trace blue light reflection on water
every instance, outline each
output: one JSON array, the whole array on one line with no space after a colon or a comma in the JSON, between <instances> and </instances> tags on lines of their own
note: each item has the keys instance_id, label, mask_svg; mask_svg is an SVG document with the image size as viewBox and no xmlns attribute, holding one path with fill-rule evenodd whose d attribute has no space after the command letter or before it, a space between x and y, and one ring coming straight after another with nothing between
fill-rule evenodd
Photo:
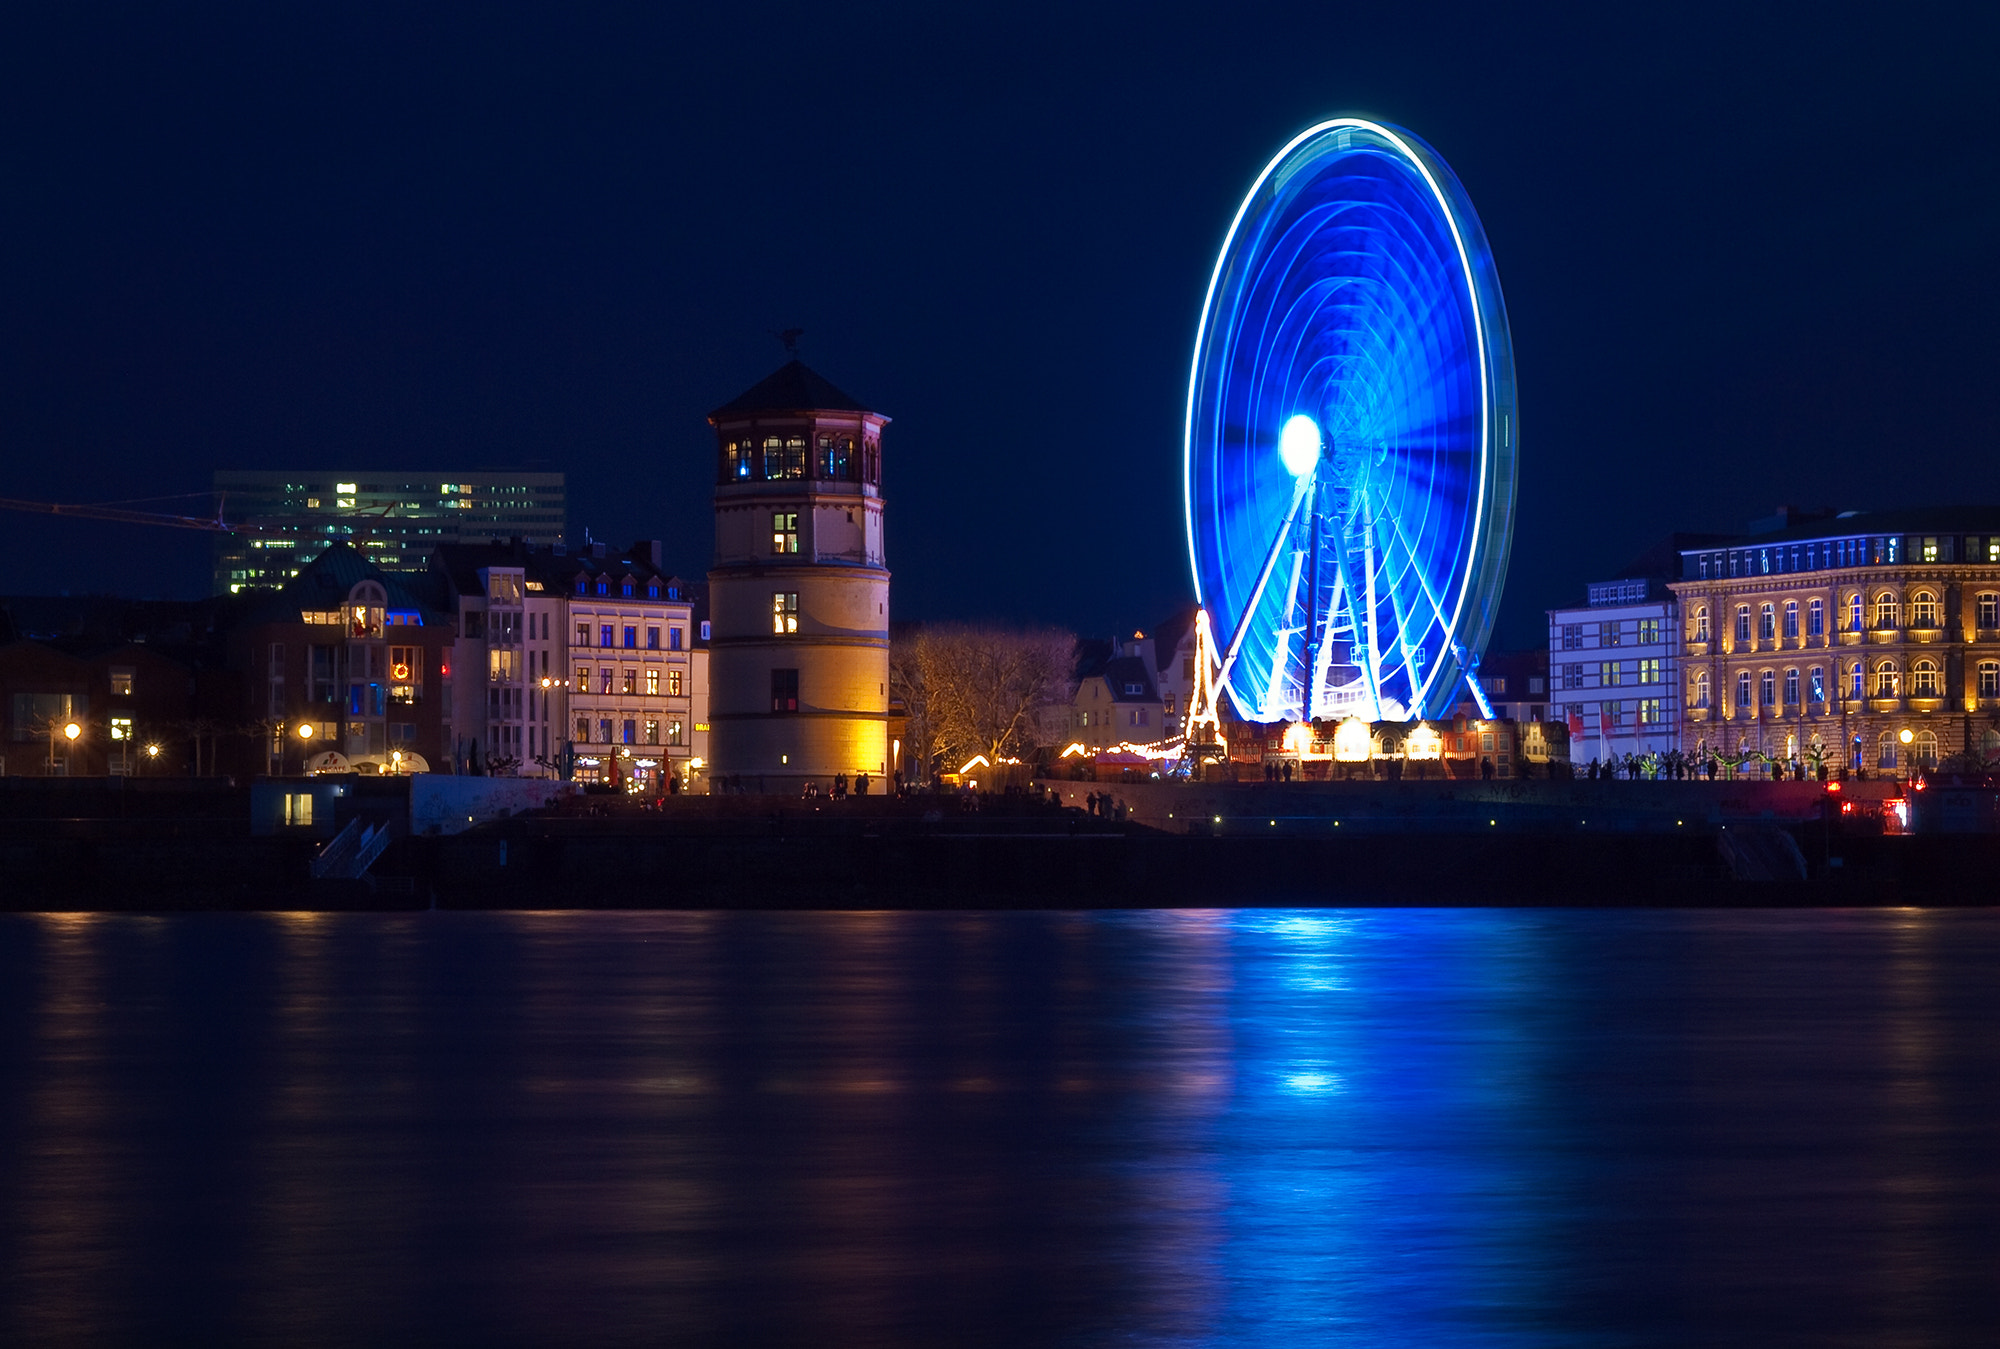
<instances>
[{"instance_id":1,"label":"blue light reflection on water","mask_svg":"<svg viewBox=\"0 0 2000 1349\"><path fill-rule=\"evenodd\" d=\"M1060 914L627 914L0 918L0 1341L455 1341L1533 1345L1994 1342L2000 1191L2000 915L1988 912L1309 911Z\"/></svg>"}]
</instances>

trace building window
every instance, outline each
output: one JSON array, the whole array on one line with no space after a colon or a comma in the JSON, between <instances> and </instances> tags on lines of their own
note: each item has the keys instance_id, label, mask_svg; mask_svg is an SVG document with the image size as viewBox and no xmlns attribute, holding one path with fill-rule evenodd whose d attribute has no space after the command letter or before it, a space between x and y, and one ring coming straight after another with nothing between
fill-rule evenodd
<instances>
[{"instance_id":1,"label":"building window","mask_svg":"<svg viewBox=\"0 0 2000 1349\"><path fill-rule=\"evenodd\" d=\"M1989 592L1979 594L1977 598L1977 622L1980 629L1989 630L2000 629L2000 594Z\"/></svg>"},{"instance_id":2,"label":"building window","mask_svg":"<svg viewBox=\"0 0 2000 1349\"><path fill-rule=\"evenodd\" d=\"M1864 631L1863 602L1861 594L1856 592L1851 594L1848 601L1849 613L1849 630L1856 633Z\"/></svg>"},{"instance_id":3,"label":"building window","mask_svg":"<svg viewBox=\"0 0 2000 1349\"><path fill-rule=\"evenodd\" d=\"M1885 770L1893 770L1896 766L1897 745L1894 732L1884 730L1880 735L1878 741L1877 768Z\"/></svg>"},{"instance_id":4,"label":"building window","mask_svg":"<svg viewBox=\"0 0 2000 1349\"><path fill-rule=\"evenodd\" d=\"M724 450L723 475L726 480L743 480L751 478L755 447L750 440L726 442Z\"/></svg>"},{"instance_id":5,"label":"building window","mask_svg":"<svg viewBox=\"0 0 2000 1349\"><path fill-rule=\"evenodd\" d=\"M796 634L798 630L798 592L776 592L773 596L773 617L774 633L783 635Z\"/></svg>"},{"instance_id":6,"label":"building window","mask_svg":"<svg viewBox=\"0 0 2000 1349\"><path fill-rule=\"evenodd\" d=\"M1875 696L1879 698L1888 698L1896 696L1898 684L1898 670L1892 662L1885 662L1877 667L1876 674Z\"/></svg>"},{"instance_id":7,"label":"building window","mask_svg":"<svg viewBox=\"0 0 2000 1349\"><path fill-rule=\"evenodd\" d=\"M1710 676L1706 671L1696 672L1693 682L1692 702L1695 707L1704 709L1710 707Z\"/></svg>"},{"instance_id":8,"label":"building window","mask_svg":"<svg viewBox=\"0 0 2000 1349\"><path fill-rule=\"evenodd\" d=\"M575 739L577 743L589 743L589 720L583 716L575 719Z\"/></svg>"},{"instance_id":9,"label":"building window","mask_svg":"<svg viewBox=\"0 0 2000 1349\"><path fill-rule=\"evenodd\" d=\"M658 600L660 593L660 587L656 579L648 582L647 589L647 599Z\"/></svg>"},{"instance_id":10,"label":"building window","mask_svg":"<svg viewBox=\"0 0 2000 1349\"><path fill-rule=\"evenodd\" d=\"M668 650L678 651L683 649L683 629L677 626L668 628ZM703 622L703 637L707 637L707 623Z\"/></svg>"},{"instance_id":11,"label":"building window","mask_svg":"<svg viewBox=\"0 0 2000 1349\"><path fill-rule=\"evenodd\" d=\"M1739 673L1737 684L1737 705L1739 709L1749 710L1752 706L1752 676L1747 670Z\"/></svg>"},{"instance_id":12,"label":"building window","mask_svg":"<svg viewBox=\"0 0 2000 1349\"><path fill-rule=\"evenodd\" d=\"M614 726L613 719L608 717L600 717L598 721L598 738L600 743L608 744L613 743L613 732Z\"/></svg>"},{"instance_id":13,"label":"building window","mask_svg":"<svg viewBox=\"0 0 2000 1349\"><path fill-rule=\"evenodd\" d=\"M1825 631L1824 622L1825 612L1823 599L1815 598L1809 602L1807 614L1807 635L1814 638L1822 637Z\"/></svg>"},{"instance_id":14,"label":"building window","mask_svg":"<svg viewBox=\"0 0 2000 1349\"><path fill-rule=\"evenodd\" d=\"M1876 598L1875 609L1875 627L1879 630L1895 629L1898 625L1898 602L1893 593L1883 592Z\"/></svg>"},{"instance_id":15,"label":"building window","mask_svg":"<svg viewBox=\"0 0 2000 1349\"><path fill-rule=\"evenodd\" d=\"M110 673L110 691L113 696L128 697L133 694L134 672L131 668L114 667ZM271 668L273 675L282 678L282 644L272 644L272 663Z\"/></svg>"},{"instance_id":16,"label":"building window","mask_svg":"<svg viewBox=\"0 0 2000 1349\"><path fill-rule=\"evenodd\" d=\"M1579 664L1564 664L1560 671L1563 689L1581 689L1584 683L1583 666Z\"/></svg>"},{"instance_id":17,"label":"building window","mask_svg":"<svg viewBox=\"0 0 2000 1349\"><path fill-rule=\"evenodd\" d=\"M574 686L581 692L587 692L590 684L591 673L590 667L584 666L576 667Z\"/></svg>"},{"instance_id":18,"label":"building window","mask_svg":"<svg viewBox=\"0 0 2000 1349\"><path fill-rule=\"evenodd\" d=\"M1939 696L1939 673L1937 665L1929 659L1919 659L1913 663L1911 674L1912 678L1911 689L1912 696L1922 698L1935 698Z\"/></svg>"},{"instance_id":19,"label":"building window","mask_svg":"<svg viewBox=\"0 0 2000 1349\"><path fill-rule=\"evenodd\" d=\"M677 718L668 720L668 745L673 746L682 746L684 742L684 722Z\"/></svg>"},{"instance_id":20,"label":"building window","mask_svg":"<svg viewBox=\"0 0 2000 1349\"><path fill-rule=\"evenodd\" d=\"M1864 689L1865 673L1863 664L1858 661L1851 665L1849 673L1849 690L1848 697L1852 700L1861 700L1864 696Z\"/></svg>"},{"instance_id":21,"label":"building window","mask_svg":"<svg viewBox=\"0 0 2000 1349\"><path fill-rule=\"evenodd\" d=\"M1978 666L1978 696L1985 698L2000 697L2000 662L1992 661L1983 661Z\"/></svg>"},{"instance_id":22,"label":"building window","mask_svg":"<svg viewBox=\"0 0 2000 1349\"><path fill-rule=\"evenodd\" d=\"M621 584L621 596L629 598L633 596L634 592L634 584L632 580L626 579Z\"/></svg>"},{"instance_id":23,"label":"building window","mask_svg":"<svg viewBox=\"0 0 2000 1349\"><path fill-rule=\"evenodd\" d=\"M1938 740L1935 732L1927 729L1916 732L1911 749L1912 758L1915 765L1924 768L1935 768L1938 758Z\"/></svg>"},{"instance_id":24,"label":"building window","mask_svg":"<svg viewBox=\"0 0 2000 1349\"><path fill-rule=\"evenodd\" d=\"M798 516L796 512L772 512L772 552L778 555L794 555L799 553Z\"/></svg>"},{"instance_id":25,"label":"building window","mask_svg":"<svg viewBox=\"0 0 2000 1349\"><path fill-rule=\"evenodd\" d=\"M610 624L602 624L600 628L600 647L606 649L613 648L615 637L615 626Z\"/></svg>"},{"instance_id":26,"label":"building window","mask_svg":"<svg viewBox=\"0 0 2000 1349\"><path fill-rule=\"evenodd\" d=\"M828 434L821 434L818 439L815 467L816 476L826 480L843 481L850 479L853 441L851 437L840 437Z\"/></svg>"},{"instance_id":27,"label":"building window","mask_svg":"<svg viewBox=\"0 0 2000 1349\"><path fill-rule=\"evenodd\" d=\"M1736 612L1735 639L1739 645L1746 646L1751 641L1750 616L1750 610L1748 605L1739 605Z\"/></svg>"},{"instance_id":28,"label":"building window","mask_svg":"<svg viewBox=\"0 0 2000 1349\"><path fill-rule=\"evenodd\" d=\"M628 745L637 744L637 720L633 718L623 718L621 724L621 743Z\"/></svg>"},{"instance_id":29,"label":"building window","mask_svg":"<svg viewBox=\"0 0 2000 1349\"><path fill-rule=\"evenodd\" d=\"M682 696L682 671L675 669L667 671L667 688L668 696L677 697Z\"/></svg>"},{"instance_id":30,"label":"building window","mask_svg":"<svg viewBox=\"0 0 2000 1349\"><path fill-rule=\"evenodd\" d=\"M657 668L650 668L645 671L646 691L647 696L659 696L660 672Z\"/></svg>"},{"instance_id":31,"label":"building window","mask_svg":"<svg viewBox=\"0 0 2000 1349\"><path fill-rule=\"evenodd\" d=\"M636 625L624 625L622 630L623 644L624 649L632 650L638 648L638 629Z\"/></svg>"},{"instance_id":32,"label":"building window","mask_svg":"<svg viewBox=\"0 0 2000 1349\"><path fill-rule=\"evenodd\" d=\"M656 626L648 626L646 646L649 650L660 650L660 628Z\"/></svg>"},{"instance_id":33,"label":"building window","mask_svg":"<svg viewBox=\"0 0 2000 1349\"><path fill-rule=\"evenodd\" d=\"M1796 706L1800 704L1800 671L1796 668L1790 668L1785 671L1784 680L1784 701L1786 706Z\"/></svg>"},{"instance_id":34,"label":"building window","mask_svg":"<svg viewBox=\"0 0 2000 1349\"><path fill-rule=\"evenodd\" d=\"M1637 704L1637 719L1640 724L1656 725L1662 722L1661 699L1640 699Z\"/></svg>"},{"instance_id":35,"label":"building window","mask_svg":"<svg viewBox=\"0 0 2000 1349\"><path fill-rule=\"evenodd\" d=\"M615 670L611 667L601 667L600 672L600 694L605 695L611 694L613 690L613 685Z\"/></svg>"},{"instance_id":36,"label":"building window","mask_svg":"<svg viewBox=\"0 0 2000 1349\"><path fill-rule=\"evenodd\" d=\"M1620 664L1614 661L1601 663L1599 668L1600 682L1600 687L1614 687L1620 684Z\"/></svg>"},{"instance_id":37,"label":"building window","mask_svg":"<svg viewBox=\"0 0 2000 1349\"><path fill-rule=\"evenodd\" d=\"M630 669L623 670L621 689L622 694L626 696L633 696L637 694L637 671Z\"/></svg>"},{"instance_id":38,"label":"building window","mask_svg":"<svg viewBox=\"0 0 2000 1349\"><path fill-rule=\"evenodd\" d=\"M600 578L596 581L595 592L600 597L608 595L608 582L605 578Z\"/></svg>"},{"instance_id":39,"label":"building window","mask_svg":"<svg viewBox=\"0 0 2000 1349\"><path fill-rule=\"evenodd\" d=\"M1794 639L1800 636L1799 623L1799 610L1796 601L1787 601L1784 606L1784 621L1783 634L1788 639Z\"/></svg>"},{"instance_id":40,"label":"building window","mask_svg":"<svg viewBox=\"0 0 2000 1349\"><path fill-rule=\"evenodd\" d=\"M1561 649L1567 650L1578 649L1582 648L1582 624L1563 624L1561 628Z\"/></svg>"},{"instance_id":41,"label":"building window","mask_svg":"<svg viewBox=\"0 0 2000 1349\"><path fill-rule=\"evenodd\" d=\"M780 437L768 436L763 440L764 476L766 480L801 479L806 475L806 442L803 436Z\"/></svg>"},{"instance_id":42,"label":"building window","mask_svg":"<svg viewBox=\"0 0 2000 1349\"><path fill-rule=\"evenodd\" d=\"M1939 609L1937 597L1933 593L1926 591L1919 591L1912 597L1910 617L1911 627L1919 629L1935 629L1939 627Z\"/></svg>"},{"instance_id":43,"label":"building window","mask_svg":"<svg viewBox=\"0 0 2000 1349\"><path fill-rule=\"evenodd\" d=\"M311 826L313 822L313 796L310 792L284 794L284 824L288 826Z\"/></svg>"},{"instance_id":44,"label":"building window","mask_svg":"<svg viewBox=\"0 0 2000 1349\"><path fill-rule=\"evenodd\" d=\"M771 702L773 713L794 713L798 711L799 684L797 668L789 669L773 669L771 673Z\"/></svg>"},{"instance_id":45,"label":"building window","mask_svg":"<svg viewBox=\"0 0 2000 1349\"><path fill-rule=\"evenodd\" d=\"M1770 603L1765 603L1760 606L1759 617L1759 636L1761 640L1770 641L1775 639L1776 634L1774 606Z\"/></svg>"},{"instance_id":46,"label":"building window","mask_svg":"<svg viewBox=\"0 0 2000 1349\"><path fill-rule=\"evenodd\" d=\"M575 626L575 644L580 647L587 647L589 643L589 624L585 622L578 622Z\"/></svg>"},{"instance_id":47,"label":"building window","mask_svg":"<svg viewBox=\"0 0 2000 1349\"><path fill-rule=\"evenodd\" d=\"M1661 641L1661 623L1659 619L1648 618L1637 620L1637 642L1642 645L1655 645Z\"/></svg>"},{"instance_id":48,"label":"building window","mask_svg":"<svg viewBox=\"0 0 2000 1349\"><path fill-rule=\"evenodd\" d=\"M1600 624L1600 635L1601 645L1608 647L1616 647L1620 645L1621 625L1615 621L1608 621Z\"/></svg>"},{"instance_id":49,"label":"building window","mask_svg":"<svg viewBox=\"0 0 2000 1349\"><path fill-rule=\"evenodd\" d=\"M659 745L659 721L655 719L647 719L644 724L645 744L650 745Z\"/></svg>"},{"instance_id":50,"label":"building window","mask_svg":"<svg viewBox=\"0 0 2000 1349\"><path fill-rule=\"evenodd\" d=\"M1706 606L1701 606L1695 611L1694 634L1693 640L1704 644L1710 640L1710 626L1709 611Z\"/></svg>"},{"instance_id":51,"label":"building window","mask_svg":"<svg viewBox=\"0 0 2000 1349\"><path fill-rule=\"evenodd\" d=\"M1759 681L1762 704L1767 707L1775 705L1776 701L1776 683L1775 672L1767 669L1760 673Z\"/></svg>"},{"instance_id":52,"label":"building window","mask_svg":"<svg viewBox=\"0 0 2000 1349\"><path fill-rule=\"evenodd\" d=\"M1662 662L1657 658L1649 658L1638 661L1638 684L1657 684L1662 682Z\"/></svg>"}]
</instances>

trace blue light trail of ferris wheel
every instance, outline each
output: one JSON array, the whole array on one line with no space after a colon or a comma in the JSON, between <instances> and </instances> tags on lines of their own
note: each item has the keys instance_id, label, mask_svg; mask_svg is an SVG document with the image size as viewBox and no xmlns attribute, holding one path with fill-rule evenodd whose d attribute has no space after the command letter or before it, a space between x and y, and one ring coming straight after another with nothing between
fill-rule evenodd
<instances>
[{"instance_id":1,"label":"blue light trail of ferris wheel","mask_svg":"<svg viewBox=\"0 0 2000 1349\"><path fill-rule=\"evenodd\" d=\"M1498 280L1483 231L1463 189L1439 156L1410 132L1358 118L1335 118L1302 132L1264 168L1237 213L1215 267L1197 336L1189 392L1184 459L1185 522L1196 589L1220 645L1221 683L1243 716L1263 722L1357 715L1372 720L1438 716L1455 701L1491 630L1511 542L1516 472L1514 362Z\"/></svg>"}]
</instances>

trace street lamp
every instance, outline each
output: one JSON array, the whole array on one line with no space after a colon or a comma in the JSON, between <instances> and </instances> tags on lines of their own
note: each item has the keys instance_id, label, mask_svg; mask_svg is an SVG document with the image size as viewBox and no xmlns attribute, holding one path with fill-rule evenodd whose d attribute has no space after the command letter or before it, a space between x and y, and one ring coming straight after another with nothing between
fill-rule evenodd
<instances>
[{"instance_id":1,"label":"street lamp","mask_svg":"<svg viewBox=\"0 0 2000 1349\"><path fill-rule=\"evenodd\" d=\"M310 742L314 734L314 726L309 722L299 724L296 732L302 743L302 754L301 769L303 775L307 770L306 766L310 751Z\"/></svg>"},{"instance_id":2,"label":"street lamp","mask_svg":"<svg viewBox=\"0 0 2000 1349\"><path fill-rule=\"evenodd\" d=\"M145 748L145 753L148 759L155 762L160 752L160 747L158 743L150 743Z\"/></svg>"}]
</instances>

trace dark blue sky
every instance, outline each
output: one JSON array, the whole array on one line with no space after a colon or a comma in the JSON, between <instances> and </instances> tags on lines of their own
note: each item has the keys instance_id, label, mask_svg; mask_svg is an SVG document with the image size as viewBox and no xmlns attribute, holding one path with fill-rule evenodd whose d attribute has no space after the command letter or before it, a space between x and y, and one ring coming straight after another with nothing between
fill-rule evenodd
<instances>
[{"instance_id":1,"label":"dark blue sky","mask_svg":"<svg viewBox=\"0 0 2000 1349\"><path fill-rule=\"evenodd\" d=\"M895 418L886 443L891 558L902 617L1035 617L1097 632L1148 624L1189 593L1179 510L1179 434L1192 333L1215 249L1248 182L1292 132L1333 111L1362 111L1411 127L1440 150L1472 193L1496 254L1513 325L1522 409L1521 509L1500 640L1539 641L1541 614L1670 529L1729 528L1784 501L1866 507L2000 498L2000 282L1993 21L1978 7L1341 6L855 7L851 6L503 10L264 6L19 7L0 31L0 496L85 502L203 490L213 467L545 465L570 474L573 534L664 537L675 568L706 569L711 441L704 414L782 362L772 329L802 325L808 363ZM0 592L100 589L197 594L208 578L203 536L0 514Z\"/></svg>"}]
</instances>

